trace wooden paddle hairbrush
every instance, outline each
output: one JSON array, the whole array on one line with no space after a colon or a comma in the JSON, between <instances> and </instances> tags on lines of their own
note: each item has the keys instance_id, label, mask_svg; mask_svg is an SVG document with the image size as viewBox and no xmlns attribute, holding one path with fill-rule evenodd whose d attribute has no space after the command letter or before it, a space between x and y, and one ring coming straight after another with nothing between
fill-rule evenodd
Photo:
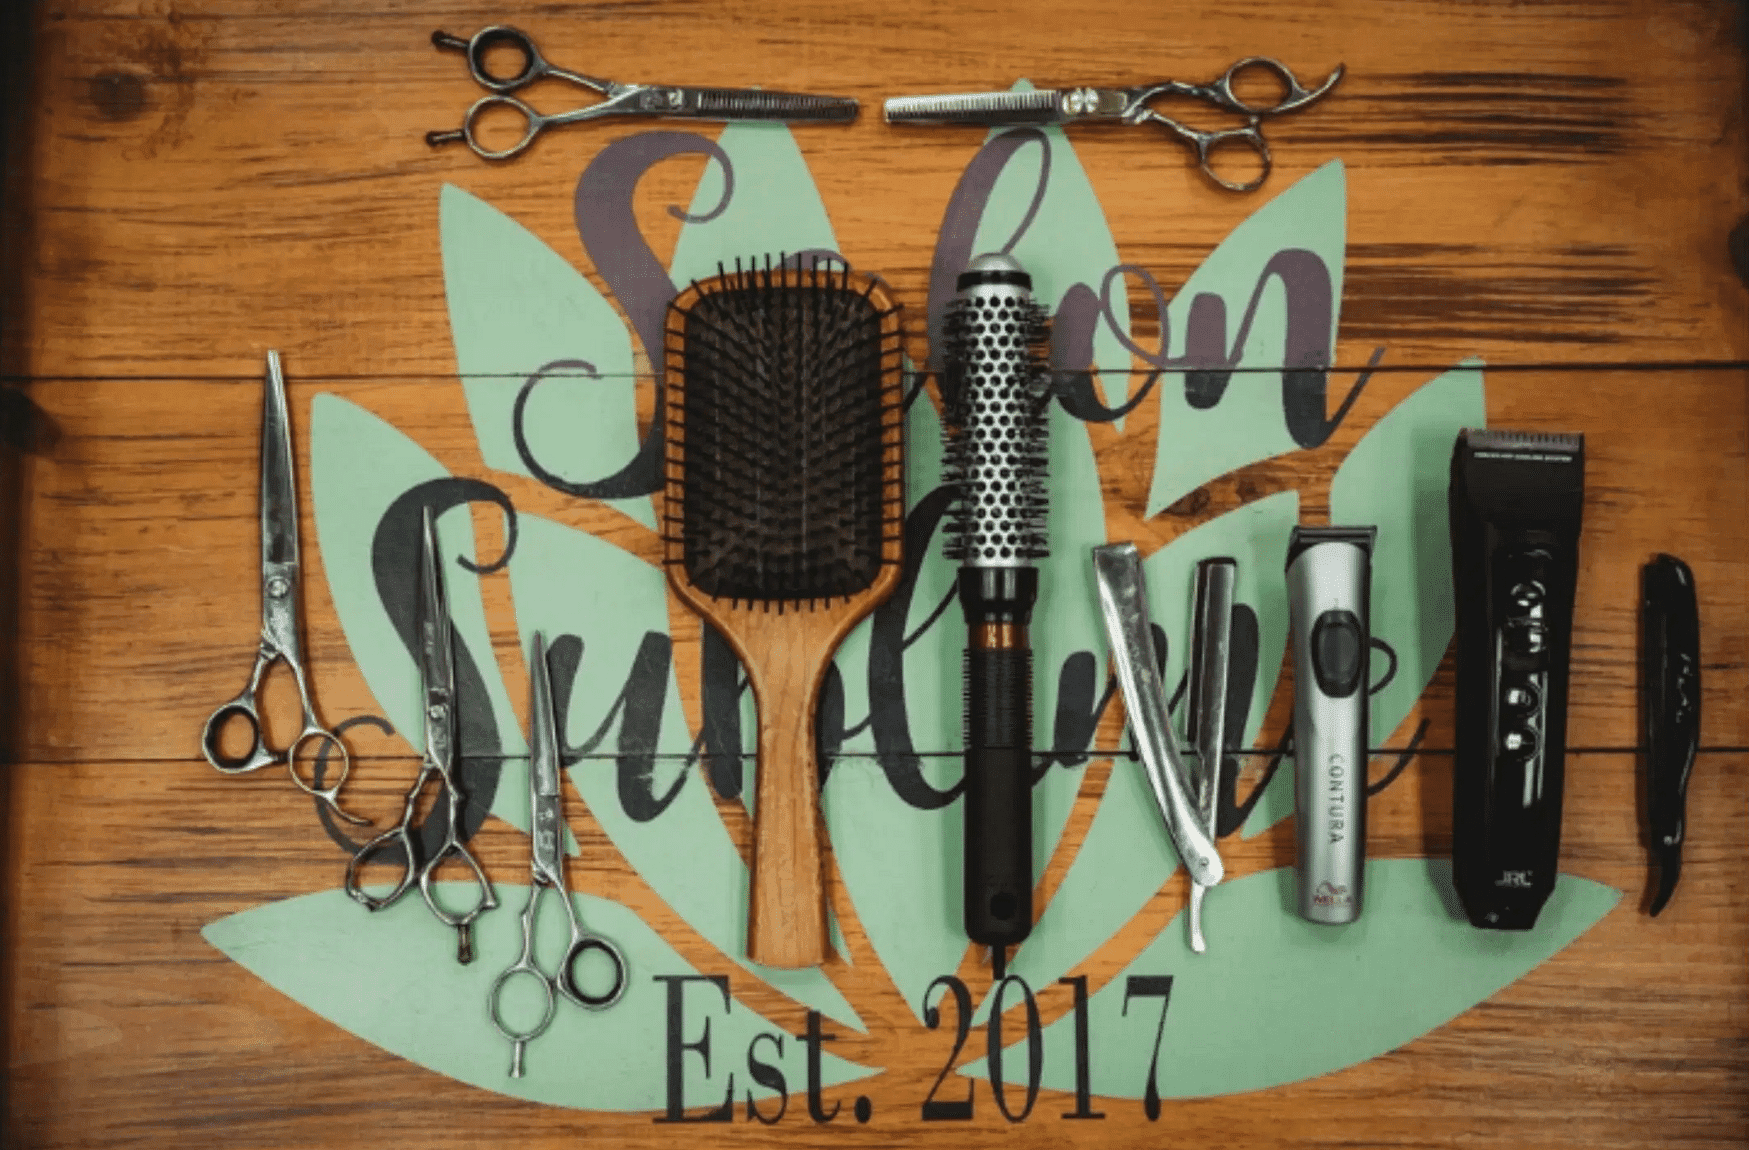
<instances>
[{"instance_id":1,"label":"wooden paddle hairbrush","mask_svg":"<svg viewBox=\"0 0 1749 1150\"><path fill-rule=\"evenodd\" d=\"M666 330L664 544L667 575L678 596L724 635L746 668L758 713L757 778L748 957L763 965L804 968L824 961L827 943L816 755L816 703L831 656L850 629L892 592L900 576L903 527L903 383L898 310L875 279L845 269L775 266L768 261L693 284L672 303Z\"/></svg>"}]
</instances>

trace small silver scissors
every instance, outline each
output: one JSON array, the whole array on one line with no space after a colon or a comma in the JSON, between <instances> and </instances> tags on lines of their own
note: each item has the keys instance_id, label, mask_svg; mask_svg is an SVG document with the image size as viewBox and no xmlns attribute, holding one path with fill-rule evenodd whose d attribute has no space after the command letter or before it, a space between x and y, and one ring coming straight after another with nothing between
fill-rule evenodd
<instances>
[{"instance_id":1,"label":"small silver scissors","mask_svg":"<svg viewBox=\"0 0 1749 1150\"><path fill-rule=\"evenodd\" d=\"M1341 64L1317 87L1306 89L1283 63L1269 57L1248 57L1233 64L1219 79L1207 84L1167 81L1139 87L1117 88L1087 87L889 98L884 104L887 123L950 124L970 123L991 126L1049 126L1091 121L1120 121L1127 124L1155 123L1166 128L1194 149L1200 169L1216 184L1233 191L1253 191L1268 178L1273 160L1262 132L1262 120L1300 110L1327 95L1345 74ZM1182 95L1246 117L1244 126L1212 131L1197 130L1161 114L1148 106L1152 100ZM1211 153L1220 146L1247 146L1258 158L1261 169L1251 181L1232 181L1220 175L1210 163ZM1252 103L1237 94L1233 87L1241 72L1257 67L1270 73L1282 84L1282 97L1273 104Z\"/></svg>"},{"instance_id":2,"label":"small silver scissors","mask_svg":"<svg viewBox=\"0 0 1749 1150\"><path fill-rule=\"evenodd\" d=\"M522 154L546 128L611 116L651 116L710 121L810 121L849 122L857 117L858 103L854 98L773 91L754 88L715 88L619 83L552 66L539 52L528 35L512 26L487 26L467 41L438 30L431 38L437 48L464 52L474 80L493 94L478 99L465 114L459 130L427 132L427 143L434 146L463 141L482 158L501 161ZM600 103L548 116L510 94L545 78L561 79L604 95ZM519 142L497 151L481 144L477 130L478 117L493 108L507 108L523 119L526 127ZM522 67L511 76L495 76L486 65L487 50L506 45L522 54Z\"/></svg>"},{"instance_id":3,"label":"small silver scissors","mask_svg":"<svg viewBox=\"0 0 1749 1150\"><path fill-rule=\"evenodd\" d=\"M565 881L563 837L565 829L558 739L550 677L543 638L538 632L533 638L530 713L531 885L529 898L521 916L523 944L519 959L497 978L488 997L493 1024L513 1045L511 1077L522 1077L525 1046L548 1028L555 1014L559 994L586 1009L603 1009L614 1004L626 989L627 969L623 955L611 941L585 930ZM549 889L557 893L570 923L570 942L551 976L537 965L534 957L536 917L541 898ZM538 1022L527 1030L511 1030L502 1017L502 994L516 975L530 975L540 983L545 996L545 1008ZM591 995L577 985L574 964L592 950L609 959L613 968L612 984L600 995Z\"/></svg>"},{"instance_id":4,"label":"small silver scissors","mask_svg":"<svg viewBox=\"0 0 1749 1150\"><path fill-rule=\"evenodd\" d=\"M455 673L450 620L439 567L439 552L431 508L425 507L422 528L422 552L416 625L423 703L424 749L420 771L407 795L400 822L363 846L348 863L344 884L348 895L371 911L382 910L397 901L416 881L425 901L435 918L458 931L458 961L465 964L473 960L471 925L479 915L497 906L497 898L489 880L459 834L464 799L454 775L457 730ZM470 869L480 891L476 905L463 913L450 912L439 905L432 885L438 868L452 855ZM421 793L434 779L438 787L433 814L446 806L447 825L442 843L429 859L422 860L412 828ZM358 876L369 858L395 845L404 853L405 872L393 890L379 899L361 888Z\"/></svg>"},{"instance_id":5,"label":"small silver scissors","mask_svg":"<svg viewBox=\"0 0 1749 1150\"><path fill-rule=\"evenodd\" d=\"M267 352L264 402L260 440L261 636L253 670L241 694L217 708L204 724L201 739L203 754L216 769L227 774L240 774L283 762L297 787L328 805L339 818L360 826L370 821L347 813L338 806L337 794L351 769L346 745L315 714L301 647L302 628L298 510L285 383L277 351ZM259 706L259 691L269 669L276 662L283 662L295 681L301 704L301 730L284 750L275 750L266 744ZM314 740L338 754L339 776L331 786L320 788L306 781L297 771L298 752ZM221 744L223 729L238 718L250 726L252 743L248 751L235 757L226 754Z\"/></svg>"}]
</instances>

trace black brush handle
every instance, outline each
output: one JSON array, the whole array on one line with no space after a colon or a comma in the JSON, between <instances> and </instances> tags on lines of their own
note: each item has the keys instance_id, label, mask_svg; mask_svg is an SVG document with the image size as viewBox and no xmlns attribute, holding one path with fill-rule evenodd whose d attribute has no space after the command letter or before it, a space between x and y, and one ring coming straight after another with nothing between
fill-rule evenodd
<instances>
[{"instance_id":1,"label":"black brush handle","mask_svg":"<svg viewBox=\"0 0 1749 1150\"><path fill-rule=\"evenodd\" d=\"M972 568L961 571L960 594L970 633L965 657L964 852L964 912L966 935L975 942L994 947L1012 946L1028 936L1033 919L1031 712L1032 660L1025 629L1038 582L1032 569L989 570Z\"/></svg>"},{"instance_id":2,"label":"black brush handle","mask_svg":"<svg viewBox=\"0 0 1749 1150\"><path fill-rule=\"evenodd\" d=\"M970 940L990 946L1012 946L1027 937L1032 923L1032 839L1030 730L1031 654L1029 650L971 650L966 651L967 716L968 742L965 752L965 929Z\"/></svg>"}]
</instances>

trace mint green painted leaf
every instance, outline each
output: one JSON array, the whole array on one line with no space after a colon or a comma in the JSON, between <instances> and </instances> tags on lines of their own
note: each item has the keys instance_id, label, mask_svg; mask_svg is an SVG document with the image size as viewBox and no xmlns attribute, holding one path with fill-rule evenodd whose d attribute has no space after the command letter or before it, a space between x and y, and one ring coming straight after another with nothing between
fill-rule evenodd
<instances>
[{"instance_id":1,"label":"mint green painted leaf","mask_svg":"<svg viewBox=\"0 0 1749 1150\"><path fill-rule=\"evenodd\" d=\"M966 948L960 904L963 810L958 800L934 811L917 811L898 798L876 761L874 737L867 725L845 740L822 797L836 864L854 903L860 923L893 983L905 993L956 967ZM965 633L960 609L953 603L902 655L906 719L914 747L919 751L961 751L961 665ZM940 486L943 448L939 417L928 397L920 397L907 413L907 510ZM923 560L907 612L906 635L918 634L942 603L954 597L958 567L945 559L938 536ZM836 660L844 685L846 723L859 725L869 714L868 662L870 629L866 621L848 636ZM955 754L922 758L922 771L929 784L944 791L962 775L962 760Z\"/></svg>"},{"instance_id":2,"label":"mint green painted leaf","mask_svg":"<svg viewBox=\"0 0 1749 1150\"><path fill-rule=\"evenodd\" d=\"M1009 967L1035 987L1047 985L1085 959L1129 921L1177 868L1178 862L1138 763L1118 757L1090 830L1054 897ZM1277 493L1199 526L1150 556L1144 563L1151 615L1168 636L1167 689L1174 692L1185 671L1188 655L1196 564L1202 559L1225 555L1238 561L1237 602L1250 606L1258 614L1260 635L1259 671L1241 747L1255 739L1277 681L1286 641L1287 605L1282 573L1288 536L1298 517L1298 495L1291 491Z\"/></svg>"},{"instance_id":3,"label":"mint green painted leaf","mask_svg":"<svg viewBox=\"0 0 1749 1150\"><path fill-rule=\"evenodd\" d=\"M716 809L701 770L686 758L691 742L671 667L661 695L658 742L662 756L654 759L651 791L659 799L673 792L673 799L656 817L642 823L628 816L619 794L618 765L611 759L588 757L569 768L570 777L598 823L627 861L683 920L730 959L802 1003L846 1025L863 1028L855 1011L818 967L792 971L761 966L746 960L748 872ZM518 549L508 566L523 651L529 650L535 630L550 641L564 634L580 637L584 652L564 721L570 742L577 745L600 729L623 690L636 652L647 633L667 637L666 584L662 571L607 542L540 517L524 515ZM617 753L624 707L595 754Z\"/></svg>"},{"instance_id":4,"label":"mint green painted leaf","mask_svg":"<svg viewBox=\"0 0 1749 1150\"><path fill-rule=\"evenodd\" d=\"M724 128L716 141L734 164L734 194L720 215L712 219L684 224L669 268L672 281L678 285L716 275L719 262L732 267L736 258L772 257L812 249L837 250L837 241L809 170L789 128L779 123L732 123ZM721 203L725 177L719 163L708 160L688 213L696 218L707 215Z\"/></svg>"},{"instance_id":5,"label":"mint green painted leaf","mask_svg":"<svg viewBox=\"0 0 1749 1150\"><path fill-rule=\"evenodd\" d=\"M876 760L858 757L838 759L829 775L822 799L838 869L848 888L860 922L888 977L922 1020L921 992L936 976L956 970L967 949L962 910L963 808L958 801L929 812L912 808L897 796ZM957 781L963 768L959 756L924 758L922 772L931 785L944 790Z\"/></svg>"},{"instance_id":6,"label":"mint green painted leaf","mask_svg":"<svg viewBox=\"0 0 1749 1150\"><path fill-rule=\"evenodd\" d=\"M1343 460L1330 486L1331 523L1378 525L1372 564L1371 631L1395 650L1399 662L1394 680L1371 698L1371 731L1375 744L1388 739L1426 688L1444 655L1455 628L1447 494L1452 447L1461 428L1486 426L1484 379L1479 363L1472 360L1427 382L1380 419ZM1372 672L1374 683L1386 671L1387 661L1375 651Z\"/></svg>"},{"instance_id":7,"label":"mint green painted leaf","mask_svg":"<svg viewBox=\"0 0 1749 1150\"><path fill-rule=\"evenodd\" d=\"M627 906L591 896L572 895L585 924L621 948L629 976L624 998L604 1011L585 1011L561 999L549 1029L527 1046L524 1078L509 1078L510 1044L493 1028L487 997L496 977L517 959L521 942L520 914L529 888L497 884L501 907L475 923L476 960L466 967L454 961L454 931L437 922L416 894L371 915L337 889L263 905L207 925L202 933L210 944L295 1001L366 1041L439 1073L487 1090L546 1104L602 1111L662 1111L667 1105L667 985L655 978L698 973ZM780 1067L790 1093L806 1089L806 1050L784 1030L734 1001L725 1009L722 993L709 983L688 983L682 993L681 1038L695 1043L710 1026L710 1074L697 1054L683 1056L684 1104L693 1113L720 1105L733 1078L737 1116L749 1091L768 1115L778 1106L773 1093L755 1085L747 1070L747 1051L760 1033L784 1040L758 1042L757 1057ZM557 897L546 896L537 917L538 960L550 970L569 929ZM821 1067L825 1083L844 1084L876 1073L826 1053ZM507 988L506 1020L526 1026L524 1008L533 986ZM462 884L455 885L454 905L465 905Z\"/></svg>"},{"instance_id":8,"label":"mint green painted leaf","mask_svg":"<svg viewBox=\"0 0 1749 1150\"><path fill-rule=\"evenodd\" d=\"M979 225L973 253L1007 249L1032 276L1034 297L1052 313L1073 284L1084 284L1097 295L1107 271L1122 262L1098 198L1067 135L1059 127L1040 128L1049 149L1049 184L1029 228L1011 248L1007 247L1032 207L1045 158L1043 149L1028 146L1015 154L995 184ZM1132 356L1118 335L1102 322L1095 330L1092 361L1108 406L1119 406L1126 399ZM1121 279L1112 284L1112 311L1125 338L1129 336L1129 311L1126 286ZM1033 85L1024 79L1012 86L1015 91L1033 91ZM987 138L993 138L1003 130L992 131Z\"/></svg>"},{"instance_id":9,"label":"mint green painted leaf","mask_svg":"<svg viewBox=\"0 0 1749 1150\"><path fill-rule=\"evenodd\" d=\"M1297 804L1292 758L1284 755L1240 830L1240 838L1249 839L1262 833L1282 820L1293 816Z\"/></svg>"},{"instance_id":10,"label":"mint green painted leaf","mask_svg":"<svg viewBox=\"0 0 1749 1150\"><path fill-rule=\"evenodd\" d=\"M422 751L423 729L418 671L378 598L371 565L371 544L379 522L391 504L415 485L449 475L437 460L394 427L351 401L323 392L313 397L311 417L311 493L323 570L349 649L384 716L416 751ZM444 571L452 621L470 651L485 660L481 668L505 755L525 753L522 731L494 664L478 577L451 563ZM446 553L480 559L474 549L471 521L465 508L455 508L439 517L436 528Z\"/></svg>"},{"instance_id":11,"label":"mint green painted leaf","mask_svg":"<svg viewBox=\"0 0 1749 1150\"><path fill-rule=\"evenodd\" d=\"M1253 371L1234 374L1220 403L1203 411L1192 407L1185 398L1183 373L1163 373L1159 381L1160 429L1146 515L1154 516L1208 480L1258 460L1296 450L1281 409L1280 374L1287 315L1285 289L1273 278L1263 294L1237 367ZM1214 250L1171 300L1163 327L1162 352L1183 356L1188 319L1194 299L1205 292L1225 301L1228 342L1235 340L1248 303L1268 261L1281 250L1300 249L1316 253L1330 273L1333 293L1330 345L1333 349L1342 293L1346 229L1345 177L1342 162L1333 160L1299 180L1246 219Z\"/></svg>"},{"instance_id":12,"label":"mint green painted leaf","mask_svg":"<svg viewBox=\"0 0 1749 1150\"><path fill-rule=\"evenodd\" d=\"M1046 525L1051 556L1038 562L1040 589L1031 624L1035 745L1045 749L1059 744L1056 720L1060 671L1072 655L1091 654L1094 671L1093 695L1097 700L1108 665L1108 649L1091 578L1091 549L1106 542L1102 488L1085 425L1054 403L1050 408L1049 514ZM1034 871L1040 875L1055 849L1078 793L1085 766L1068 768L1054 765L1034 788Z\"/></svg>"},{"instance_id":13,"label":"mint green painted leaf","mask_svg":"<svg viewBox=\"0 0 1749 1150\"><path fill-rule=\"evenodd\" d=\"M1485 393L1480 365L1455 368L1428 382L1380 419L1344 459L1331 485L1331 523L1373 525L1379 528L1373 560L1371 623L1374 636L1390 644L1398 655L1399 667L1393 680L1369 701L1373 743L1389 740L1432 679L1449 643L1454 625L1447 498L1451 447L1460 428L1485 426ZM1284 759L1244 825L1242 836L1250 838L1293 813L1295 804L1292 757ZM1376 683L1386 670L1389 660L1374 652L1371 679Z\"/></svg>"},{"instance_id":14,"label":"mint green painted leaf","mask_svg":"<svg viewBox=\"0 0 1749 1150\"><path fill-rule=\"evenodd\" d=\"M1293 913L1293 870L1284 868L1223 883L1210 892L1205 903L1206 954L1191 953L1183 923L1177 920L1089 1002L1092 1093L1109 1099L1142 1098L1161 1009L1159 998L1135 998L1123 1009L1128 977L1168 975L1174 977L1160 1050L1157 1088L1162 1098L1202 1097L1260 1090L1333 1072L1389 1052L1436 1028L1493 995L1574 941L1617 905L1622 892L1586 879L1563 874L1532 932L1476 931L1457 908L1447 860L1393 859L1367 863L1367 908L1359 922L1342 928L1309 924ZM1044 1088L1066 1092L1075 1090L1073 1014L1067 1014L1044 1030ZM1019 1086L1027 1064L1019 1044L1005 1047L1004 1079ZM987 1075L982 1059L961 1072L973 1078ZM1023 1041L1017 1012L1004 1018ZM1067 993L1063 987L1034 986L1035 992Z\"/></svg>"},{"instance_id":15,"label":"mint green painted leaf","mask_svg":"<svg viewBox=\"0 0 1749 1150\"><path fill-rule=\"evenodd\" d=\"M939 530L924 556L908 608L904 633L917 637L903 653L904 699L907 721L914 747L920 751L960 751L963 746L961 703L965 631L958 603L950 604L927 631L921 631L942 604L956 595L958 566L945 558ZM907 412L906 443L906 492L908 512L942 485L943 427L930 398L920 395ZM835 661L844 682L846 723L854 727L869 715L868 663L870 628L866 621L848 635ZM872 731L866 726L843 742L842 753L873 755L876 749ZM950 784L958 775L960 761L956 758Z\"/></svg>"},{"instance_id":16,"label":"mint green painted leaf","mask_svg":"<svg viewBox=\"0 0 1749 1150\"><path fill-rule=\"evenodd\" d=\"M619 471L639 448L631 337L621 316L579 272L534 234L489 204L447 183L440 197L441 241L452 341L481 456L488 467L520 475L530 475L516 451L512 419L515 400L526 379L554 360L579 360L592 365L600 379L589 379L576 372L538 383L527 403L524 426L530 452L544 469L580 483L597 480ZM646 526L656 526L650 498L604 500Z\"/></svg>"}]
</instances>

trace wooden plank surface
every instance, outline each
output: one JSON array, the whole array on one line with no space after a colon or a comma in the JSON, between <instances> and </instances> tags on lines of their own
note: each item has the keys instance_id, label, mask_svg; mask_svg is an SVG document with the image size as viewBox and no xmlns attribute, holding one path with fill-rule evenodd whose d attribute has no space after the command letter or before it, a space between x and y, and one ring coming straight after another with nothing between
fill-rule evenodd
<instances>
[{"instance_id":1,"label":"wooden plank surface","mask_svg":"<svg viewBox=\"0 0 1749 1150\"><path fill-rule=\"evenodd\" d=\"M10 723L5 916L6 1136L20 1146L480 1143L996 1145L1738 1146L1749 1140L1749 814L1741 800L1749 774L1749 325L1723 239L1748 208L1736 4L1585 0L1556 5L1234 3L1217 9L1028 3L847 8L670 0L483 12L467 5L46 0L31 11L34 86L7 172L0 371L39 412L4 526L16 532L18 722ZM487 469L472 436L449 335L436 210L444 183L468 189L529 228L605 291L572 223L572 187L591 156L651 123L580 126L498 167L421 142L476 96L457 57L429 48L432 28L467 34L488 18L527 27L556 60L607 77L838 92L864 101L857 125L795 132L844 251L921 312L941 213L981 133L885 127L877 103L890 94L1214 75L1239 56L1268 53L1312 78L1341 61L1350 71L1329 102L1268 125L1278 167L1265 192L1244 198L1210 188L1162 134L1115 127L1074 137L1123 260L1150 269L1170 292L1265 198L1334 157L1347 165L1347 261L1332 395L1385 349L1354 414L1323 447L1224 476L1154 519L1143 517L1155 427L1148 408L1093 435L1111 535L1155 548L1217 513L1291 487L1317 521L1337 462L1372 422L1433 375L1472 355L1485 361L1490 424L1586 434L1590 456L1571 717L1563 869L1626 892L1600 924L1519 982L1401 1049L1335 1074L1259 1093L1171 1103L1153 1124L1137 1102L1107 1102L1104 1122L1061 1122L1075 1099L1047 1091L1029 1122L921 1123L917 1110L947 1056L949 1036L924 1030L871 960L833 969L870 1033L841 1035L835 1053L886 1071L828 1094L847 1108L834 1124L810 1122L799 1096L775 1133L748 1121L685 1128L533 1105L450 1081L356 1038L282 995L201 939L203 925L261 903L333 887L345 858L281 778L221 779L194 752L199 722L242 679L257 617L255 464L261 352L284 350L305 477L313 396L332 393L390 420L457 474L491 478L525 510L588 529L654 561L652 534L611 509ZM1684 555L1701 586L1705 699L1682 888L1652 921L1636 799L1636 578L1655 551ZM1373 806L1372 855L1410 859L1448 855L1452 706L1449 662L1409 718L1377 741L1400 748L1426 719L1421 751ZM586 814L573 886L629 904L700 970L729 975L736 997L796 1035L803 1009L722 957L638 877ZM307 644L324 713L333 720L376 709L329 602L305 487ZM637 190L638 226L665 259L704 163L690 156L659 165ZM1176 877L1083 966L1095 990L1110 981L1184 905ZM363 732L356 805L384 825L410 770L403 743ZM1291 863L1291 822L1222 843L1234 875ZM526 874L526 838L492 819L477 844L494 876ZM520 709L519 649L507 594L486 603L496 654ZM1065 840L1081 841L1114 766L1090 765ZM673 609L677 661L698 662L697 623ZM492 512L474 519L483 552L502 540ZM1040 998L1047 1024L1070 1009L1059 987ZM1279 734L1288 695L1284 681L1260 744ZM990 978L969 955L962 971L980 995ZM857 1092L874 1103L868 1126L849 1117ZM749 824L729 813L730 834L745 852ZM852 914L846 941L871 955ZM1043 879L1061 882L1068 848Z\"/></svg>"},{"instance_id":2,"label":"wooden plank surface","mask_svg":"<svg viewBox=\"0 0 1749 1150\"><path fill-rule=\"evenodd\" d=\"M182 760L194 751L199 717L232 691L247 668L247 638L258 617L257 587L237 569L236 556L250 556L258 529L254 485L229 477L252 476L259 432L259 388L226 382L41 381L31 394L59 435L53 450L31 460L32 547L24 557L26 718L15 755L26 763L104 758ZM1737 703L1749 688L1749 588L1736 576L1749 556L1743 537L1717 528L1749 514L1743 427L1749 420L1749 377L1740 372L1605 372L1586 375L1543 371L1494 373L1487 381L1490 425L1539 430L1586 429L1590 467L1570 721L1573 746L1634 747L1638 568L1660 549L1681 553L1695 569L1705 614L1703 745L1749 747L1749 713ZM1231 507L1282 490L1300 490L1306 518L1323 518L1334 467L1373 422L1427 380L1421 373L1377 375L1351 417L1325 447L1247 469L1215 483L1178 513L1142 518L1156 430L1144 409L1097 445L1112 538L1136 538L1146 552ZM658 562L655 534L601 503L564 496L530 479L487 469L480 460L458 381L324 381L293 374L291 394L302 475L309 476L309 406L314 394L335 394L389 419L458 475L484 478L506 489L519 509L591 531ZM334 720L375 710L328 598L317 554L306 577L309 652L325 710ZM1423 703L1433 721L1427 747L1451 747L1450 694L1444 680ZM500 662L513 675L521 657L513 618L492 617ZM676 610L677 664L695 666L698 625ZM475 522L481 555L501 551L501 516L491 508ZM208 625L178 629L168 620L189 610ZM114 711L132 715L130 723L92 723L90 717ZM302 537L316 539L314 516L306 499ZM1604 419L1573 409L1575 388ZM1695 413L1678 425L1662 418L1671 410ZM1336 376L1330 391L1345 394L1350 377ZM103 677L81 673L89 665L114 668Z\"/></svg>"},{"instance_id":3,"label":"wooden plank surface","mask_svg":"<svg viewBox=\"0 0 1749 1150\"><path fill-rule=\"evenodd\" d=\"M879 1079L826 1092L829 1103L870 1095L877 1119L862 1130L845 1120L823 1127L795 1116L775 1134L748 1122L674 1132L641 1116L584 1115L521 1103L440 1079L317 1018L215 951L198 934L204 923L264 901L332 885L344 857L300 814L304 831L288 834L288 802L241 799L234 781L189 769L169 786L166 765L98 761L23 769L14 774L12 826L21 917L14 944L11 1131L23 1145L177 1144L221 1127L226 1145L357 1144L417 1137L444 1146L508 1138L557 1143L586 1131L615 1145L862 1144L1055 1145L1089 1136L1102 1145L1152 1145L1163 1137L1240 1145L1477 1145L1569 1147L1724 1146L1739 1144L1749 1116L1739 1090L1749 934L1740 909L1749 757L1711 753L1696 768L1683 887L1655 922L1637 904L1644 877L1631 800L1632 756L1583 754L1570 760L1564 868L1630 892L1613 912L1571 947L1488 1001L1403 1049L1332 1075L1267 1092L1168 1104L1159 1125L1148 1123L1138 1102L1105 1102L1102 1123L1061 1123L1074 1098L1047 1092L1030 1122L921 1123L916 1111L947 1054L946 1036L928 1033L871 978L844 980L871 1027L868 1037L841 1033L838 1054L890 1067ZM1437 855L1449 844L1421 841L1421 800L1450 786L1440 759L1428 756L1393 790L1370 841L1375 857ZM576 887L624 899L671 930L678 924L619 866L606 843L585 834ZM1169 884L1090 970L1097 988L1182 906L1182 883ZM1269 837L1223 848L1235 873L1249 873L1291 857L1291 828L1282 823ZM495 825L482 837L481 858L497 874L512 874L524 855L521 836ZM800 1011L743 974L733 989L794 1034L804 1025ZM680 948L704 970L735 971L695 939ZM387 812L395 787L365 783L373 813ZM1040 996L1048 1020L1068 1010L1061 990Z\"/></svg>"},{"instance_id":4,"label":"wooden plank surface","mask_svg":"<svg viewBox=\"0 0 1749 1150\"><path fill-rule=\"evenodd\" d=\"M880 123L879 100L889 95L1002 88L1024 75L1041 84L1140 83L1159 77L1210 79L1242 55L1276 55L1309 79L1342 62L1350 72L1327 106L1272 124L1280 187L1335 155L1350 165L1350 261L1339 362L1364 363L1381 342L1394 362L1444 365L1469 354L1497 363L1733 361L1749 358L1723 239L1740 214L1740 68L1729 3L1590 3L1555 10L1413 2L1361 18L1346 6L1235 4L1197 14L1102 0L1092 5L889 6L829 20L752 3L585 5L522 15L554 59L609 78L840 92L865 101L855 126L805 128L798 139L849 256L915 298L948 194L982 134L977 130L896 130ZM467 30L478 14L468 7L361 12L330 5L179 4L167 13L97 11L70 0L42 5L35 147L31 295L8 340L24 340L33 376L188 376L214 373L210 332L223 329L231 346L279 346L311 373L375 375L450 371L436 238L438 185L451 181L500 206L582 267L567 191L595 151L647 123L585 125L545 140L516 164L489 166L458 150L431 151L422 134L452 125L475 95L457 56L430 50L431 29ZM1124 257L1176 284L1256 204L1206 185L1162 132L1111 127L1075 137ZM665 163L639 191L646 207L687 202L702 161ZM95 324L138 340L59 338ZM391 326L355 322L369 313L398 317Z\"/></svg>"}]
</instances>

